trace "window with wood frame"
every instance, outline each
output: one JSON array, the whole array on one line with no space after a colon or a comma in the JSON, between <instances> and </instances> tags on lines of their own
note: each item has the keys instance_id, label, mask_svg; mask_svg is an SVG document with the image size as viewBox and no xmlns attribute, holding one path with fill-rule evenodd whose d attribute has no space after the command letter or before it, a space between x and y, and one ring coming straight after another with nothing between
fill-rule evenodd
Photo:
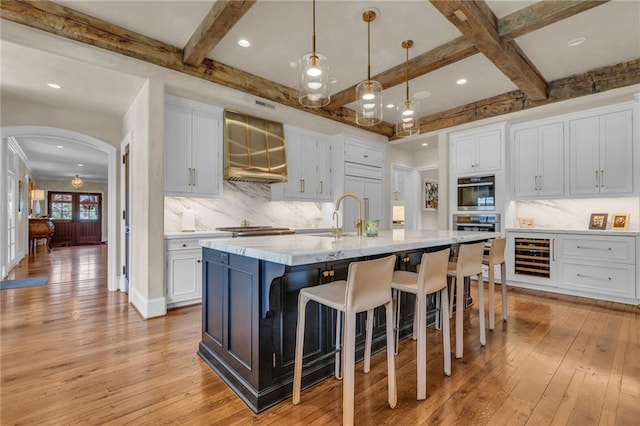
<instances>
[{"instance_id":1,"label":"window with wood frame","mask_svg":"<svg viewBox=\"0 0 640 426\"><path fill-rule=\"evenodd\" d=\"M101 221L101 203L102 195L99 193L82 193L49 191L48 198L48 209L49 215L53 220L84 221Z\"/></svg>"}]
</instances>

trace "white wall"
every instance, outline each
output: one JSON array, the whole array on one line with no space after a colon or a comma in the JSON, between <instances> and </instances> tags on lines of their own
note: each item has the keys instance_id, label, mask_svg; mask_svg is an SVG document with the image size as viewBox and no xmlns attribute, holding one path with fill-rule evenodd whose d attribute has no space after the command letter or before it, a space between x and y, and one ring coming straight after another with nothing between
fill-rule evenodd
<instances>
[{"instance_id":1,"label":"white wall","mask_svg":"<svg viewBox=\"0 0 640 426\"><path fill-rule=\"evenodd\" d=\"M164 296L164 167L164 84L156 80L147 80L128 110L122 122L121 140L130 130L133 134L133 140L130 149L130 161L132 174L131 191L132 200L131 213L131 233L132 255L130 269L130 301L145 318L163 315L167 312Z\"/></svg>"}]
</instances>

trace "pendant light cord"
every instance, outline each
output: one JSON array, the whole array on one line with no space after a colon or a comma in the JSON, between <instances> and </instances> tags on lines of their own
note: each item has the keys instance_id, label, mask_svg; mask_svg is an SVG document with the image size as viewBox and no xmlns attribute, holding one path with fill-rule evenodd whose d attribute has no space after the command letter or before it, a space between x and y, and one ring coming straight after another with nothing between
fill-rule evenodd
<instances>
[{"instance_id":1,"label":"pendant light cord","mask_svg":"<svg viewBox=\"0 0 640 426\"><path fill-rule=\"evenodd\" d=\"M312 10L313 22L312 26L313 30L312 39L312 47L313 55L315 58L316 54L316 28L315 24L316 18L315 0L313 0L312 5Z\"/></svg>"},{"instance_id":2,"label":"pendant light cord","mask_svg":"<svg viewBox=\"0 0 640 426\"><path fill-rule=\"evenodd\" d=\"M371 80L370 75L370 25L371 21L369 19L367 22L367 30L368 50L368 56L367 75L367 81L369 81Z\"/></svg>"},{"instance_id":3,"label":"pendant light cord","mask_svg":"<svg viewBox=\"0 0 640 426\"><path fill-rule=\"evenodd\" d=\"M409 76L408 57L408 53L409 47L407 47L406 50L406 100L408 103L409 99Z\"/></svg>"}]
</instances>

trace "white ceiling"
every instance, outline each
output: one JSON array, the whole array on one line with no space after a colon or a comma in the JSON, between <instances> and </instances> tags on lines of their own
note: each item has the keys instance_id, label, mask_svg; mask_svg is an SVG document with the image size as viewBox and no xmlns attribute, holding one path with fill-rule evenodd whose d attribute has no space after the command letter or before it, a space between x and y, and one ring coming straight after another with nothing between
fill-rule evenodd
<instances>
[{"instance_id":1,"label":"white ceiling","mask_svg":"<svg viewBox=\"0 0 640 426\"><path fill-rule=\"evenodd\" d=\"M412 58L459 36L459 31L426 0L408 1L351 0L339 1L317 0L317 48L330 60L331 74L336 80L332 94L353 85L366 77L366 25L361 19L363 9L375 7L380 15L371 25L371 75L403 63L405 54L400 45L403 39L413 39L415 44L409 53ZM122 116L143 83L140 73L126 69L116 70L95 65L96 58L74 59L48 53L3 40L1 47L2 94L69 108L78 108L115 116ZM630 60L640 56L640 1L616 0L515 39L518 44L547 81ZM289 65L311 49L311 2L296 0L259 0L208 56L212 59L293 88L297 88L297 72ZM56 2L128 29L182 48L210 8L214 1L80 1ZM421 115L431 114L516 89L515 85L480 53L471 57L410 81L410 93L429 92L430 96L421 100ZM536 2L532 1L486 1L498 19ZM404 85L384 90L385 103L396 103L404 98ZM423 149L421 138L393 144L410 149ZM50 81L59 81L65 87L56 93L44 85ZM576 47L568 47L567 42L578 37L586 37L586 42ZM236 45L239 38L247 38L253 44L248 49ZM454 82L463 76L469 82L460 87ZM384 121L393 122L393 114L387 114Z\"/></svg>"}]
</instances>

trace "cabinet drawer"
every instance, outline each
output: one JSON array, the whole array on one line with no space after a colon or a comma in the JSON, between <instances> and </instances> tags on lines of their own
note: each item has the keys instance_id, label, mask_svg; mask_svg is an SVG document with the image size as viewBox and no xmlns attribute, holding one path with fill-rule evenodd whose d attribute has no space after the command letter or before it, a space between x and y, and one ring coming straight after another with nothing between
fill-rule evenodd
<instances>
[{"instance_id":1,"label":"cabinet drawer","mask_svg":"<svg viewBox=\"0 0 640 426\"><path fill-rule=\"evenodd\" d=\"M345 165L345 175L376 179L382 180L383 176L383 172L381 167L378 167L361 164L346 162Z\"/></svg>"},{"instance_id":2,"label":"cabinet drawer","mask_svg":"<svg viewBox=\"0 0 640 426\"><path fill-rule=\"evenodd\" d=\"M199 239L176 239L174 240L166 240L166 249L167 251L200 249L199 243Z\"/></svg>"},{"instance_id":3,"label":"cabinet drawer","mask_svg":"<svg viewBox=\"0 0 640 426\"><path fill-rule=\"evenodd\" d=\"M605 260L628 263L635 263L635 237L623 237L609 236L603 237L581 236L562 236L560 239L560 257L563 258L567 256L596 260Z\"/></svg>"},{"instance_id":4,"label":"cabinet drawer","mask_svg":"<svg viewBox=\"0 0 640 426\"><path fill-rule=\"evenodd\" d=\"M623 264L587 264L576 262L562 262L560 266L560 286L574 290L617 296L629 297L631 298L635 297L635 266Z\"/></svg>"},{"instance_id":5,"label":"cabinet drawer","mask_svg":"<svg viewBox=\"0 0 640 426\"><path fill-rule=\"evenodd\" d=\"M384 149L382 146L378 146L364 142L349 140L345 142L345 160L361 163L382 165L384 161Z\"/></svg>"}]
</instances>

